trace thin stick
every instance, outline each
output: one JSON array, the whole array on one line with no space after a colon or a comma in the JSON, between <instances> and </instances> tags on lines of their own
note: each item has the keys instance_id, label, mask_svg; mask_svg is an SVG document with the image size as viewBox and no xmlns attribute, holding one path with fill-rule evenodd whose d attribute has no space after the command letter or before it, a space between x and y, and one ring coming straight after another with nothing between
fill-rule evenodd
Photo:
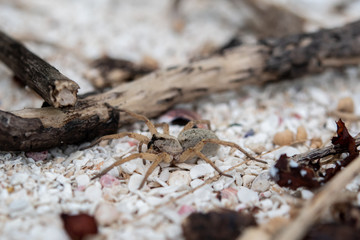
<instances>
[{"instance_id":1,"label":"thin stick","mask_svg":"<svg viewBox=\"0 0 360 240\"><path fill-rule=\"evenodd\" d=\"M310 226L314 224L319 218L323 212L327 209L334 203L342 196L341 192L345 187L360 171L360 156L353 161L353 162L334 177L331 181L326 184L324 188L305 204L302 210L298 216L288 225L284 228L282 232L273 236L273 239L280 240L287 240L291 239L293 240L302 239L306 234Z\"/></svg>"},{"instance_id":2,"label":"thin stick","mask_svg":"<svg viewBox=\"0 0 360 240\"><path fill-rule=\"evenodd\" d=\"M288 158L291 160L293 160L296 162L303 162L311 160L315 160L317 159L326 157L330 155L340 154L341 153L349 151L346 149L341 148L337 145L331 145L329 146L312 150L301 154L297 154ZM360 144L360 136L356 136L355 139L355 144L357 148Z\"/></svg>"},{"instance_id":3,"label":"thin stick","mask_svg":"<svg viewBox=\"0 0 360 240\"><path fill-rule=\"evenodd\" d=\"M59 107L72 106L77 102L77 91L79 87L75 82L69 79L48 63L30 51L24 46L1 31L0 32L0 60L4 62L23 83L31 88L36 92L49 104L57 108Z\"/></svg>"}]
</instances>

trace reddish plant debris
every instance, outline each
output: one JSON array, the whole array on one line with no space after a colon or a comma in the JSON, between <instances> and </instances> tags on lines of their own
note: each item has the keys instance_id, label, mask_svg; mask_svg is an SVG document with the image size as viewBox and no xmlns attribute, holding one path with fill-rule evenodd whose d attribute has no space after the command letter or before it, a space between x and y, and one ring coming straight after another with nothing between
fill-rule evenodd
<instances>
[{"instance_id":1,"label":"reddish plant debris","mask_svg":"<svg viewBox=\"0 0 360 240\"><path fill-rule=\"evenodd\" d=\"M355 159L359 154L359 152L357 148L355 143L355 139L350 135L344 123L340 118L336 123L337 123L337 137L333 137L332 140L332 144L342 149L342 152L347 152L350 154L342 160L340 161L336 161L335 163L335 167L333 168L326 169L324 176L325 180L323 181L325 182L331 179L338 172L344 167L345 167Z\"/></svg>"},{"instance_id":2,"label":"reddish plant debris","mask_svg":"<svg viewBox=\"0 0 360 240\"><path fill-rule=\"evenodd\" d=\"M242 232L246 228L250 226L255 226L256 224L255 220L253 216L226 209L220 209L222 210L213 211L206 213L193 213L187 217L182 225L183 234L186 240L201 240L199 239L217 240L228 239L226 240L236 239Z\"/></svg>"},{"instance_id":3,"label":"reddish plant debris","mask_svg":"<svg viewBox=\"0 0 360 240\"><path fill-rule=\"evenodd\" d=\"M352 206L348 201L343 203L338 203L333 206L330 211L333 219L332 222L322 223L318 223L313 226L308 232L304 240L339 240L346 239L355 240L360 239L360 208L356 206Z\"/></svg>"},{"instance_id":4,"label":"reddish plant debris","mask_svg":"<svg viewBox=\"0 0 360 240\"><path fill-rule=\"evenodd\" d=\"M103 187L112 187L114 185L119 185L120 183L120 181L115 177L108 174L103 175L100 179L100 183L102 186Z\"/></svg>"},{"instance_id":5,"label":"reddish plant debris","mask_svg":"<svg viewBox=\"0 0 360 240\"><path fill-rule=\"evenodd\" d=\"M356 240L360 239L360 230L358 229L354 229L354 227L348 224L332 223L326 223L324 224L318 224L311 228L307 234L303 239L304 240L344 240L342 239L351 240Z\"/></svg>"},{"instance_id":6,"label":"reddish plant debris","mask_svg":"<svg viewBox=\"0 0 360 240\"><path fill-rule=\"evenodd\" d=\"M63 222L64 228L69 236L72 240L80 240L85 238L86 236L98 233L98 229L96 221L94 217L84 213L76 215L72 215L64 214L65 213L61 214L61 218Z\"/></svg>"},{"instance_id":7,"label":"reddish plant debris","mask_svg":"<svg viewBox=\"0 0 360 240\"><path fill-rule=\"evenodd\" d=\"M306 187L310 189L316 188L320 186L320 182L318 181L314 170L311 168L304 165L300 165L293 161L289 161L288 157L284 153L279 159L273 168L271 169L270 174L273 180L279 185L283 187L288 187L294 190L300 187Z\"/></svg>"},{"instance_id":8,"label":"reddish plant debris","mask_svg":"<svg viewBox=\"0 0 360 240\"><path fill-rule=\"evenodd\" d=\"M358 206L354 206L349 202L341 202L334 204L331 208L331 215L336 222L342 223L346 223L351 225L355 228L360 229L360 207Z\"/></svg>"},{"instance_id":9,"label":"reddish plant debris","mask_svg":"<svg viewBox=\"0 0 360 240\"><path fill-rule=\"evenodd\" d=\"M195 208L189 205L183 205L179 208L178 213L178 214L182 216L183 215L187 215L191 213L195 212Z\"/></svg>"},{"instance_id":10,"label":"reddish plant debris","mask_svg":"<svg viewBox=\"0 0 360 240\"><path fill-rule=\"evenodd\" d=\"M340 119L337 123L337 132L338 136L332 138L332 143L339 152L337 153L342 153L346 152L350 154L343 159L334 162L335 166L334 168L329 168L321 172L321 165L319 160L315 161L315 159L311 160L307 163L297 163L291 160L285 155L281 155L278 161L271 169L270 174L273 180L279 185L283 187L288 187L294 190L300 187L305 187L309 189L317 188L329 180L339 172L342 168L346 166L360 154L356 147L355 140L349 133L345 125Z\"/></svg>"},{"instance_id":11,"label":"reddish plant debris","mask_svg":"<svg viewBox=\"0 0 360 240\"><path fill-rule=\"evenodd\" d=\"M42 151L40 152L26 152L25 155L26 157L31 158L35 161L42 161L46 159L47 159L48 153L48 151Z\"/></svg>"}]
</instances>

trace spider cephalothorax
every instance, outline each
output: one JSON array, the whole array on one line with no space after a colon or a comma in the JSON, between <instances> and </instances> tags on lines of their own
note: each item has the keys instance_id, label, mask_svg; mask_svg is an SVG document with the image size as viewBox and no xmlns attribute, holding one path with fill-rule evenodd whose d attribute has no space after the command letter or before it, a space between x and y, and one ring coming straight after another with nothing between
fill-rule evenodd
<instances>
[{"instance_id":1,"label":"spider cephalothorax","mask_svg":"<svg viewBox=\"0 0 360 240\"><path fill-rule=\"evenodd\" d=\"M163 134L157 133L153 135L151 139L147 145L147 148L151 150L151 149L158 153L162 152L166 152L174 156L179 154L183 152L183 148L177 138L173 136L167 134Z\"/></svg>"},{"instance_id":2,"label":"spider cephalothorax","mask_svg":"<svg viewBox=\"0 0 360 240\"><path fill-rule=\"evenodd\" d=\"M139 188L142 188L148 177L161 162L184 162L196 158L201 158L212 166L219 174L231 177L220 170L208 157L216 154L220 145L228 146L237 149L246 155L249 159L267 163L256 159L235 143L219 140L215 133L210 130L210 122L207 120L198 120L187 123L177 137L173 136L169 134L169 126L165 123L160 124L163 128L163 133L159 133L153 123L146 117L127 110L120 110L125 112L136 119L144 121L150 130L151 138L149 138L138 133L126 132L105 136L98 139L89 146L89 147L93 146L103 140L110 139L121 138L127 136L135 139L140 142L139 149L139 153L135 153L123 158L123 157L118 158L115 163L105 169L100 173L93 177L94 178L102 176L113 168L133 159L140 158L151 161L153 162L145 174L144 178ZM197 124L207 124L208 129L196 128L192 128ZM147 152L141 152L141 148L142 144L147 144Z\"/></svg>"}]
</instances>

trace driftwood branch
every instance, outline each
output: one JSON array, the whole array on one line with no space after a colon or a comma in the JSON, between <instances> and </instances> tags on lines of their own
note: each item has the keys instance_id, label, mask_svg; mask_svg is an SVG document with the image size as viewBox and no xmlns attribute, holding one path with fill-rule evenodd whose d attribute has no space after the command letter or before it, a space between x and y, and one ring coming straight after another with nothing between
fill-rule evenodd
<instances>
[{"instance_id":1,"label":"driftwood branch","mask_svg":"<svg viewBox=\"0 0 360 240\"><path fill-rule=\"evenodd\" d=\"M77 99L77 91L79 87L75 82L67 78L52 66L31 52L21 44L4 33L0 31L0 60L5 63L22 82L34 90L50 105L56 107L73 106Z\"/></svg>"},{"instance_id":2,"label":"driftwood branch","mask_svg":"<svg viewBox=\"0 0 360 240\"><path fill-rule=\"evenodd\" d=\"M21 150L25 151L45 149L65 144L70 144L88 141L97 136L114 132L123 124L130 120L125 116L121 115L119 119L115 111L107 107L124 108L142 114L148 117L154 117L178 103L191 101L199 97L226 90L237 89L249 84L263 84L268 82L294 78L308 74L320 72L329 67L341 67L360 63L360 22L355 22L340 28L319 31L315 33L293 35L277 39L268 39L252 45L242 45L224 50L209 57L194 61L184 66L177 66L153 72L133 82L126 83L104 93L94 95L90 95L78 100L75 106L62 109L56 109L52 107L37 109L29 109L12 112L0 112L0 150Z\"/></svg>"},{"instance_id":3,"label":"driftwood branch","mask_svg":"<svg viewBox=\"0 0 360 240\"><path fill-rule=\"evenodd\" d=\"M332 143L332 145L325 147L317 149L314 149L310 151L301 154L297 154L293 156L289 157L289 160L292 160L296 162L305 162L310 160L314 160L326 157L331 155L335 155L340 154L348 151L349 150L338 145L333 145ZM360 144L360 135L355 136L355 144L357 148Z\"/></svg>"}]
</instances>

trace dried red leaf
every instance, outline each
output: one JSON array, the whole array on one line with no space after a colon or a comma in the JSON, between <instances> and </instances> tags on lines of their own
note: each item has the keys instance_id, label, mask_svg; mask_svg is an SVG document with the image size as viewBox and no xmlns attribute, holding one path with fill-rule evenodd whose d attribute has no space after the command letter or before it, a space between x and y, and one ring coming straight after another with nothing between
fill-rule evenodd
<instances>
[{"instance_id":1,"label":"dried red leaf","mask_svg":"<svg viewBox=\"0 0 360 240\"><path fill-rule=\"evenodd\" d=\"M346 166L348 164L353 160L359 155L359 152L356 146L355 140L349 133L344 123L340 118L337 124L337 132L338 136L332 138L332 142L334 145L338 145L342 148L345 148L349 154L342 162L343 162L342 166Z\"/></svg>"},{"instance_id":2,"label":"dried red leaf","mask_svg":"<svg viewBox=\"0 0 360 240\"><path fill-rule=\"evenodd\" d=\"M226 209L223 209L218 211L213 211L206 213L193 213L187 217L182 226L184 236L186 240L192 240L209 239L213 240L228 239L236 239L246 227L257 225L253 216Z\"/></svg>"},{"instance_id":3,"label":"dried red leaf","mask_svg":"<svg viewBox=\"0 0 360 240\"><path fill-rule=\"evenodd\" d=\"M326 170L325 178L325 182L329 180L339 172L342 168L346 166L356 158L358 157L359 153L359 152L356 146L355 140L349 133L344 123L340 118L339 121L336 122L337 126L337 137L333 137L332 140L332 144L337 146L346 150L344 151L350 153L347 157L340 161L336 161L335 164L335 168L331 168Z\"/></svg>"},{"instance_id":4,"label":"dried red leaf","mask_svg":"<svg viewBox=\"0 0 360 240\"><path fill-rule=\"evenodd\" d=\"M359 155L354 138L349 133L345 125L340 119L337 123L337 137L333 137L332 142L336 148L342 150L338 152L347 152L350 154L345 158L335 162L335 167L326 169L325 172L321 172L321 168L320 161L309 161L306 165L305 163L299 164L289 160L286 155L282 155L272 169L271 174L273 180L279 185L284 187L288 187L295 190L299 187L305 187L311 189L316 188L328 181L339 172L342 168L346 166Z\"/></svg>"},{"instance_id":5,"label":"dried red leaf","mask_svg":"<svg viewBox=\"0 0 360 240\"><path fill-rule=\"evenodd\" d=\"M98 230L96 221L94 217L87 214L69 215L64 213L60 215L65 229L70 238L74 240L80 240L89 235L98 233Z\"/></svg>"},{"instance_id":6,"label":"dried red leaf","mask_svg":"<svg viewBox=\"0 0 360 240\"><path fill-rule=\"evenodd\" d=\"M319 187L321 183L317 179L317 177L314 170L307 166L299 164L293 161L289 161L288 157L283 153L271 171L271 176L274 181L279 185L283 187L288 187L294 190L300 187L305 187L311 189Z\"/></svg>"}]
</instances>

